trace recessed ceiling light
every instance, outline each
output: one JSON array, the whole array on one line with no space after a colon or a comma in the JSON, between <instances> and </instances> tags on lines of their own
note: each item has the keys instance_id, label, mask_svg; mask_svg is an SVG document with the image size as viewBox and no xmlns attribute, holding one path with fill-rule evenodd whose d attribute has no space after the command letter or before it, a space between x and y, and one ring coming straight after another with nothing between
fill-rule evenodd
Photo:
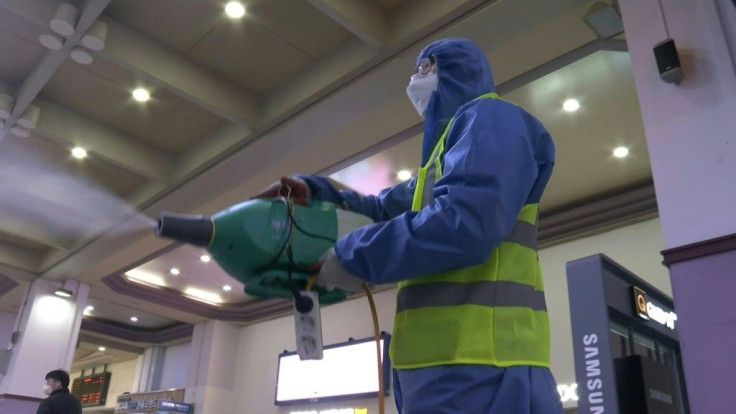
<instances>
[{"instance_id":1,"label":"recessed ceiling light","mask_svg":"<svg viewBox=\"0 0 736 414\"><path fill-rule=\"evenodd\" d=\"M106 347L102 346L99 346L98 348L98 352L99 351L103 352L106 351Z\"/></svg>"},{"instance_id":2,"label":"recessed ceiling light","mask_svg":"<svg viewBox=\"0 0 736 414\"><path fill-rule=\"evenodd\" d=\"M133 317L130 317L130 321L135 322L139 321L137 320L139 319L135 316L131 316Z\"/></svg>"},{"instance_id":3,"label":"recessed ceiling light","mask_svg":"<svg viewBox=\"0 0 736 414\"><path fill-rule=\"evenodd\" d=\"M81 159L85 158L87 156L87 152L84 148L78 147L74 147L71 151L71 153L74 158Z\"/></svg>"},{"instance_id":4,"label":"recessed ceiling light","mask_svg":"<svg viewBox=\"0 0 736 414\"><path fill-rule=\"evenodd\" d=\"M140 102L145 102L149 100L150 99L150 95L148 91L142 88L138 88L133 91L133 95L134 99Z\"/></svg>"},{"instance_id":5,"label":"recessed ceiling light","mask_svg":"<svg viewBox=\"0 0 736 414\"><path fill-rule=\"evenodd\" d=\"M92 305L88 305L85 309L85 311L90 312L94 310L95 309Z\"/></svg>"},{"instance_id":6,"label":"recessed ceiling light","mask_svg":"<svg viewBox=\"0 0 736 414\"><path fill-rule=\"evenodd\" d=\"M200 258L201 261L207 263L211 261L211 257L208 255L202 255Z\"/></svg>"},{"instance_id":7,"label":"recessed ceiling light","mask_svg":"<svg viewBox=\"0 0 736 414\"><path fill-rule=\"evenodd\" d=\"M615 148L613 152L613 155L618 158L622 158L626 157L629 153L629 149L627 147L621 146L616 148Z\"/></svg>"},{"instance_id":8,"label":"recessed ceiling light","mask_svg":"<svg viewBox=\"0 0 736 414\"><path fill-rule=\"evenodd\" d=\"M223 291L231 291L232 289L233 288L229 285L224 285L222 288Z\"/></svg>"},{"instance_id":9,"label":"recessed ceiling light","mask_svg":"<svg viewBox=\"0 0 736 414\"><path fill-rule=\"evenodd\" d=\"M407 170L402 170L397 173L397 178L402 181L405 181L411 178L412 176L412 172Z\"/></svg>"},{"instance_id":10,"label":"recessed ceiling light","mask_svg":"<svg viewBox=\"0 0 736 414\"><path fill-rule=\"evenodd\" d=\"M563 109L568 112L572 112L576 111L580 108L580 104L578 100L574 99L568 99L564 101L563 105Z\"/></svg>"},{"instance_id":11,"label":"recessed ceiling light","mask_svg":"<svg viewBox=\"0 0 736 414\"><path fill-rule=\"evenodd\" d=\"M228 16L232 18L239 18L243 17L245 13L245 9L243 5L236 1L232 1L227 3L225 7L225 11Z\"/></svg>"},{"instance_id":12,"label":"recessed ceiling light","mask_svg":"<svg viewBox=\"0 0 736 414\"><path fill-rule=\"evenodd\" d=\"M179 269L174 267L170 269L170 273L175 276L180 274L181 273Z\"/></svg>"}]
</instances>

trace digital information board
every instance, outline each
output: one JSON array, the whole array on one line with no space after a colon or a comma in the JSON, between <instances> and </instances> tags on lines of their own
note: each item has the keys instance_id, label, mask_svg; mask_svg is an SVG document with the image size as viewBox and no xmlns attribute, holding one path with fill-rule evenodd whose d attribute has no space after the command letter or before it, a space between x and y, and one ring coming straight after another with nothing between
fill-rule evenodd
<instances>
[{"instance_id":1,"label":"digital information board","mask_svg":"<svg viewBox=\"0 0 736 414\"><path fill-rule=\"evenodd\" d=\"M103 406L106 404L106 399L110 381L111 372L102 372L104 373L95 374L74 379L72 385L71 394L77 398L81 403L83 407Z\"/></svg>"}]
</instances>

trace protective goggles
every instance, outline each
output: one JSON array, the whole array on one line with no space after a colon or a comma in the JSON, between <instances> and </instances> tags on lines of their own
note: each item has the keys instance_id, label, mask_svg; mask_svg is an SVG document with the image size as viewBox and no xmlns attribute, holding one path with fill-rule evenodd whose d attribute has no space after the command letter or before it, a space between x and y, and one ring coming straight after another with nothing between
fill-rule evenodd
<instances>
[{"instance_id":1,"label":"protective goggles","mask_svg":"<svg viewBox=\"0 0 736 414\"><path fill-rule=\"evenodd\" d=\"M436 62L434 56L429 56L424 58L419 61L415 70L415 74L422 75L420 76L425 76L431 73L437 73Z\"/></svg>"}]
</instances>

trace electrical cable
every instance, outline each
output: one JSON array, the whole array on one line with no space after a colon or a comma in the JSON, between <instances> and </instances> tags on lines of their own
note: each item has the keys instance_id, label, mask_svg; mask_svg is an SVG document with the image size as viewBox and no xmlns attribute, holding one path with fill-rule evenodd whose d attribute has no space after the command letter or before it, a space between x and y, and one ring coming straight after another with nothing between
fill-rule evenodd
<instances>
[{"instance_id":1,"label":"electrical cable","mask_svg":"<svg viewBox=\"0 0 736 414\"><path fill-rule=\"evenodd\" d=\"M382 355L380 343L380 333L377 312L374 300L367 283L363 283L363 287L368 299L371 311L373 322L374 334L376 345L378 376L379 387L378 398L378 404L379 414L384 414L385 408L385 387L383 375L383 370Z\"/></svg>"},{"instance_id":2,"label":"electrical cable","mask_svg":"<svg viewBox=\"0 0 736 414\"><path fill-rule=\"evenodd\" d=\"M662 19L666 36L666 38L670 38L667 23L663 6L662 1L663 0L658 0L659 9L661 14Z\"/></svg>"},{"instance_id":3,"label":"electrical cable","mask_svg":"<svg viewBox=\"0 0 736 414\"><path fill-rule=\"evenodd\" d=\"M272 262L272 264L286 251L289 262L287 270L289 285L295 300L296 305L298 310L304 298L298 291L292 279L292 269L294 266L292 247L290 241L293 226L299 231L306 236L335 243L337 239L311 233L302 228L297 222L293 214L294 205L291 196L291 188L287 185L287 196L281 200L285 202L288 218L288 233L284 244ZM381 347L381 339L377 313L375 303L367 283L363 283L363 288L367 296L369 303L373 322L374 334L376 345L377 368L379 388L378 397L378 404L379 414L385 414L385 387L383 375L383 365ZM317 275L312 275L309 279L305 289L310 291L317 279ZM312 306L311 299L307 298L310 301L309 306Z\"/></svg>"},{"instance_id":4,"label":"electrical cable","mask_svg":"<svg viewBox=\"0 0 736 414\"><path fill-rule=\"evenodd\" d=\"M291 223L303 234L310 237L327 241L333 243L337 241L336 239L308 232L301 227L296 221L293 216L292 209L288 210Z\"/></svg>"}]
</instances>

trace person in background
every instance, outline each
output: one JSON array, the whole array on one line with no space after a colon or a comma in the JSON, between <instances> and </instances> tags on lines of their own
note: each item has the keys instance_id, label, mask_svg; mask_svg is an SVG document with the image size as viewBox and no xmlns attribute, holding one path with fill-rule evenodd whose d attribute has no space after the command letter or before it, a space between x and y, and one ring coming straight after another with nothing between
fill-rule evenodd
<instances>
[{"instance_id":1,"label":"person in background","mask_svg":"<svg viewBox=\"0 0 736 414\"><path fill-rule=\"evenodd\" d=\"M37 414L82 414L82 407L80 401L70 394L69 386L70 380L69 374L63 370L53 370L48 373L45 378L44 393L49 396L41 402L37 410Z\"/></svg>"},{"instance_id":2,"label":"person in background","mask_svg":"<svg viewBox=\"0 0 736 414\"><path fill-rule=\"evenodd\" d=\"M255 197L260 198L291 194L297 203L308 203L309 198L329 201L372 218L375 223L355 230L340 239L319 263L318 284L357 291L363 283L398 283L396 312L390 350L394 368L394 392L398 411L404 414L562 414L562 406L550 368L550 333L541 270L536 249L539 203L554 165L554 146L549 133L538 120L521 108L496 96L491 69L483 50L467 39L443 39L426 46L419 55L406 92L420 115L425 118L421 165L415 177L383 191L376 197L338 188L322 176L288 175Z\"/></svg>"}]
</instances>

